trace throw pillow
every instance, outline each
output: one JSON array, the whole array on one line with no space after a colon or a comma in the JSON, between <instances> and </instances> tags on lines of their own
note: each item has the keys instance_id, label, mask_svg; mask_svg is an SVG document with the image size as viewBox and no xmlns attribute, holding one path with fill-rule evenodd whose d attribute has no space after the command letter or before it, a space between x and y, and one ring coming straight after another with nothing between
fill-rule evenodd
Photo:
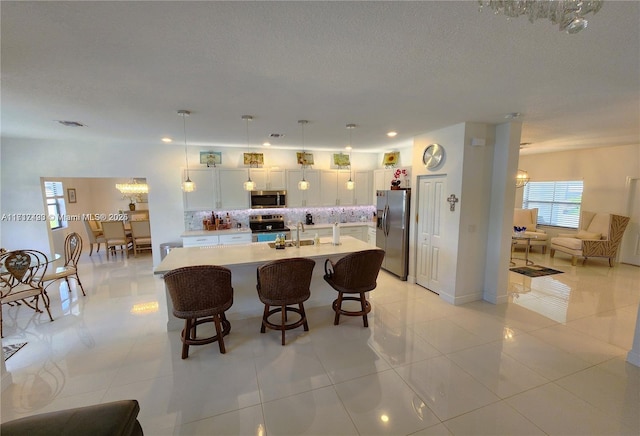
<instances>
[{"instance_id":1,"label":"throw pillow","mask_svg":"<svg viewBox=\"0 0 640 436\"><path fill-rule=\"evenodd\" d=\"M584 239L593 240L599 240L602 238L602 234L600 233L589 232L585 230L580 230L576 235L575 237L579 239L586 240Z\"/></svg>"}]
</instances>

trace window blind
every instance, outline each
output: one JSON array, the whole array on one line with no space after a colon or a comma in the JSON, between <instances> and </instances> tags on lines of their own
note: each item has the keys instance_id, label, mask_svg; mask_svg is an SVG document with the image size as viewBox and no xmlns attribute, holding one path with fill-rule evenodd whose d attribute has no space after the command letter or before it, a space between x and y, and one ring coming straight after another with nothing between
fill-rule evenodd
<instances>
[{"instance_id":1,"label":"window blind","mask_svg":"<svg viewBox=\"0 0 640 436\"><path fill-rule=\"evenodd\" d=\"M579 224L583 187L583 181L550 181L548 182L529 182L524 188L522 207L526 209L534 208L538 208L538 224L543 225L572 228L578 228Z\"/></svg>"}]
</instances>

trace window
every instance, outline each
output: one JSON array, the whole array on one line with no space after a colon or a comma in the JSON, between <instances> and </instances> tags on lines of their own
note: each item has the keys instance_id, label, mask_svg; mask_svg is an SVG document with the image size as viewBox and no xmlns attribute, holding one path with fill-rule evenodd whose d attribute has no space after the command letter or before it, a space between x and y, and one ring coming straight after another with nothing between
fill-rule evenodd
<instances>
[{"instance_id":1,"label":"window","mask_svg":"<svg viewBox=\"0 0 640 436\"><path fill-rule=\"evenodd\" d=\"M66 227L66 223L62 220L66 212L64 193L62 182L45 181L44 184L47 207L47 212L49 216L49 220L51 229L56 229Z\"/></svg>"},{"instance_id":2,"label":"window","mask_svg":"<svg viewBox=\"0 0 640 436\"><path fill-rule=\"evenodd\" d=\"M583 186L583 181L551 181L549 182L529 182L524 188L522 207L526 209L538 208L538 215L537 224L544 225L578 229L579 224Z\"/></svg>"}]
</instances>

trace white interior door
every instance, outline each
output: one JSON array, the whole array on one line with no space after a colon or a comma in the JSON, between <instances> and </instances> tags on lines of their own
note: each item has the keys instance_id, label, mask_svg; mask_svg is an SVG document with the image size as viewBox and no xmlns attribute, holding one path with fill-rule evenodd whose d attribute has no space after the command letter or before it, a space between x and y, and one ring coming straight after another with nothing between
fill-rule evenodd
<instances>
[{"instance_id":1,"label":"white interior door","mask_svg":"<svg viewBox=\"0 0 640 436\"><path fill-rule=\"evenodd\" d=\"M417 257L416 280L418 284L436 293L440 293L441 285L439 273L441 248L443 240L442 229L442 217L446 177L437 176L433 177L419 177L418 190Z\"/></svg>"},{"instance_id":2,"label":"white interior door","mask_svg":"<svg viewBox=\"0 0 640 436\"><path fill-rule=\"evenodd\" d=\"M626 212L630 219L624 234L620 250L620 261L624 263L640 266L640 178L627 178L627 208Z\"/></svg>"}]
</instances>

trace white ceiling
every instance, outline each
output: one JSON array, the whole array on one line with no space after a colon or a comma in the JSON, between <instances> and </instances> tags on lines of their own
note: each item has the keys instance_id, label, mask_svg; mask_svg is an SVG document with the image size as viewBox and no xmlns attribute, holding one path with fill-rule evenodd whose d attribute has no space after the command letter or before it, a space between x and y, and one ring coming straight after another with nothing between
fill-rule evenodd
<instances>
[{"instance_id":1,"label":"white ceiling","mask_svg":"<svg viewBox=\"0 0 640 436\"><path fill-rule=\"evenodd\" d=\"M531 153L640 143L640 3L606 1L601 11L590 19L588 28L575 36L562 33L546 19L532 24L524 18L510 20L486 10L478 12L477 2L58 2L1 1L2 136L105 142L159 143L162 136L172 136L178 145L184 145L182 119L175 113L179 108L193 111L187 122L188 144L247 147L243 113L255 116L249 130L252 147L262 143L270 133L285 134L284 138L271 141L274 147L300 148L301 132L297 119L309 119L304 134L307 149L342 149L348 142L347 122L359 126L353 132L353 150L384 151L408 144L417 135L462 122L504 123L507 112L522 112L523 142L533 143L522 151ZM54 120L75 120L87 125L82 128L64 127ZM393 141L384 135L391 128L400 133Z\"/></svg>"}]
</instances>

